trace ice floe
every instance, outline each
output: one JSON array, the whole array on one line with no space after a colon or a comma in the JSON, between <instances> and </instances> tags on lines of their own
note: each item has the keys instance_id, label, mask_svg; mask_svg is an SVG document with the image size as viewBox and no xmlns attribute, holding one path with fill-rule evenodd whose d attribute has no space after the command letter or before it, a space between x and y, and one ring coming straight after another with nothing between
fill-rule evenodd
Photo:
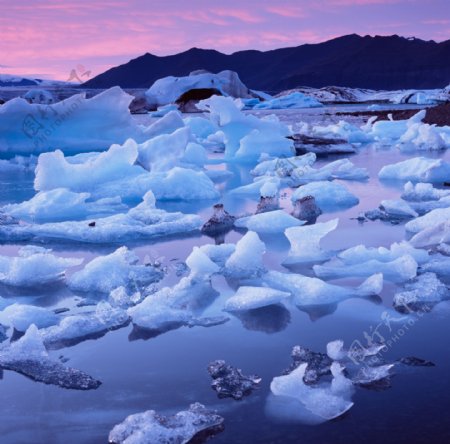
<instances>
[{"instance_id":1,"label":"ice floe","mask_svg":"<svg viewBox=\"0 0 450 444\"><path fill-rule=\"evenodd\" d=\"M239 228L246 228L249 230L259 233L281 233L285 230L291 227L297 227L303 225L305 222L298 219L290 215L283 210L274 210L240 218L235 221L234 225Z\"/></svg>"},{"instance_id":2,"label":"ice floe","mask_svg":"<svg viewBox=\"0 0 450 444\"><path fill-rule=\"evenodd\" d=\"M359 199L348 190L347 188L340 184L335 182L321 181L311 182L296 189L291 198L293 202L299 199L309 196L313 196L320 209L324 211L332 211L344 208L348 208L356 205L359 203Z\"/></svg>"},{"instance_id":3,"label":"ice floe","mask_svg":"<svg viewBox=\"0 0 450 444\"><path fill-rule=\"evenodd\" d=\"M418 182L443 183L447 180L450 174L450 164L442 159L435 159L423 157L415 157L393 164L384 166L379 173L379 178L383 180L394 180Z\"/></svg>"},{"instance_id":4,"label":"ice floe","mask_svg":"<svg viewBox=\"0 0 450 444\"><path fill-rule=\"evenodd\" d=\"M417 273L418 264L412 256L406 254L388 262L383 262L376 259L370 259L361 263L356 263L349 265L342 263L327 263L323 265L314 265L313 268L316 275L321 278L328 279L336 279L350 277L367 277L376 273L382 273L385 279L395 282L404 282L415 277Z\"/></svg>"},{"instance_id":5,"label":"ice floe","mask_svg":"<svg viewBox=\"0 0 450 444\"><path fill-rule=\"evenodd\" d=\"M219 432L224 421L223 417L219 416L216 412L208 410L205 406L199 403L190 404L189 410L179 412L172 416L165 416L158 414L155 410L150 410L128 416L123 422L115 426L109 434L108 440L110 444L169 443L186 444L200 432L204 436L210 436Z\"/></svg>"},{"instance_id":6,"label":"ice floe","mask_svg":"<svg viewBox=\"0 0 450 444\"><path fill-rule=\"evenodd\" d=\"M0 283L11 286L22 287L28 287L41 286L61 282L64 278L67 269L81 264L84 259L74 258L64 258L53 255L50 250L39 247L28 246L19 250L19 256L15 257L5 256L0 256Z\"/></svg>"},{"instance_id":7,"label":"ice floe","mask_svg":"<svg viewBox=\"0 0 450 444\"><path fill-rule=\"evenodd\" d=\"M337 228L339 219L334 219L324 223L319 223L298 227L286 228L285 234L290 243L290 249L287 257L283 262L284 265L306 262L317 262L327 260L336 253L332 251L323 250L320 245L321 239Z\"/></svg>"},{"instance_id":8,"label":"ice floe","mask_svg":"<svg viewBox=\"0 0 450 444\"><path fill-rule=\"evenodd\" d=\"M250 310L280 303L284 301L292 295L290 293L266 287L257 287L243 286L238 289L236 293L225 302L224 309L226 311L241 311Z\"/></svg>"},{"instance_id":9,"label":"ice floe","mask_svg":"<svg viewBox=\"0 0 450 444\"><path fill-rule=\"evenodd\" d=\"M139 258L131 251L126 247L120 247L110 255L97 257L90 262L81 270L72 275L68 283L69 287L73 290L78 292L109 293L113 290L119 287L124 287L134 289L138 289L151 283L158 281L162 278L162 272L151 265L143 265L139 264Z\"/></svg>"}]
</instances>

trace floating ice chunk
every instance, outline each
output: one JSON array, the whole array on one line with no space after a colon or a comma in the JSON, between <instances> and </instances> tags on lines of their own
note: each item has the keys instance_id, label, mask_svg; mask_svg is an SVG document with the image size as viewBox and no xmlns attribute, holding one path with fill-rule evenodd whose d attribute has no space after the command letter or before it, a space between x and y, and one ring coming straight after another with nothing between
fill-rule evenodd
<instances>
[{"instance_id":1,"label":"floating ice chunk","mask_svg":"<svg viewBox=\"0 0 450 444\"><path fill-rule=\"evenodd\" d=\"M168 213L162 210L154 208L155 198L151 191L145 194L143 202L125 214L120 214L96 219L92 222L82 221L71 221L39 224L21 225L0 225L0 239L14 240L59 239L67 241L94 243L120 243L130 240L146 239L178 233L186 234L200 229L202 223L199 216L180 213Z\"/></svg>"},{"instance_id":2,"label":"floating ice chunk","mask_svg":"<svg viewBox=\"0 0 450 444\"><path fill-rule=\"evenodd\" d=\"M347 352L344 349L344 342L341 340L336 340L328 343L327 344L327 356L334 361L338 361L343 359L347 356Z\"/></svg>"},{"instance_id":3,"label":"floating ice chunk","mask_svg":"<svg viewBox=\"0 0 450 444\"><path fill-rule=\"evenodd\" d=\"M34 154L53 150L57 147L66 153L75 153L106 149L113 143L123 143L128 137L141 141L144 137L143 130L130 113L128 108L133 98L118 87L113 87L86 100L85 94L77 94L62 101L45 107L39 104L30 104L22 98L16 98L9 101L0 107L0 117L1 151L6 153L29 154Z\"/></svg>"},{"instance_id":4,"label":"floating ice chunk","mask_svg":"<svg viewBox=\"0 0 450 444\"><path fill-rule=\"evenodd\" d=\"M255 176L276 175L280 177L287 177L291 175L294 170L302 168L306 166L312 166L316 160L316 154L312 153L308 153L301 156L286 158L281 157L270 160L265 160L259 163L250 173Z\"/></svg>"},{"instance_id":5,"label":"floating ice chunk","mask_svg":"<svg viewBox=\"0 0 450 444\"><path fill-rule=\"evenodd\" d=\"M400 199L398 200L385 200L381 201L380 208L385 211L389 215L396 217L405 218L417 217L418 213L405 201Z\"/></svg>"},{"instance_id":6,"label":"floating ice chunk","mask_svg":"<svg viewBox=\"0 0 450 444\"><path fill-rule=\"evenodd\" d=\"M32 104L36 104L47 105L51 104L55 102L55 98L51 92L43 89L30 89L24 94L23 98Z\"/></svg>"},{"instance_id":7,"label":"floating ice chunk","mask_svg":"<svg viewBox=\"0 0 450 444\"><path fill-rule=\"evenodd\" d=\"M275 271L270 271L263 276L263 282L270 287L289 292L293 295L293 302L298 306L306 306L328 304L332 304L343 300L350 297L365 297L379 294L383 286L383 274L375 274L371 276L362 284L357 289L343 287L327 283L318 278L314 278L292 273L288 274Z\"/></svg>"},{"instance_id":8,"label":"floating ice chunk","mask_svg":"<svg viewBox=\"0 0 450 444\"><path fill-rule=\"evenodd\" d=\"M142 295L139 291L133 292L135 293L130 294L125 287L121 286L116 288L111 291L109 295L108 300L111 306L125 309L138 303L142 300Z\"/></svg>"},{"instance_id":9,"label":"floating ice chunk","mask_svg":"<svg viewBox=\"0 0 450 444\"><path fill-rule=\"evenodd\" d=\"M11 326L19 331L24 332L33 324L38 328L42 328L57 324L59 322L59 318L53 311L40 307L31 305L27 305L15 303L7 307L0 312L0 323Z\"/></svg>"},{"instance_id":10,"label":"floating ice chunk","mask_svg":"<svg viewBox=\"0 0 450 444\"><path fill-rule=\"evenodd\" d=\"M309 411L325 420L330 420L338 417L342 415L352 407L351 397L353 393L352 383L342 374L343 368L337 363L332 363L331 368L333 379L330 385L323 385L316 387L312 387L308 386L302 381L307 367L306 363L302 364L288 375L276 377L272 380L270 388L272 393L277 396L281 396L292 397L299 400Z\"/></svg>"},{"instance_id":11,"label":"floating ice chunk","mask_svg":"<svg viewBox=\"0 0 450 444\"><path fill-rule=\"evenodd\" d=\"M199 167L203 167L208 160L205 148L201 145L197 143L189 142L186 147L186 149L182 161L186 163L194 165Z\"/></svg>"},{"instance_id":12,"label":"floating ice chunk","mask_svg":"<svg viewBox=\"0 0 450 444\"><path fill-rule=\"evenodd\" d=\"M342 185L338 183L325 181L320 181L314 182L298 187L290 199L294 202L299 199L309 196L313 196L314 197L319 208L325 211L331 211L343 208L348 208L358 204L359 203L359 199L351 193Z\"/></svg>"},{"instance_id":13,"label":"floating ice chunk","mask_svg":"<svg viewBox=\"0 0 450 444\"><path fill-rule=\"evenodd\" d=\"M389 379L391 375L391 370L394 366L394 364L383 364L385 365L373 366L365 366L361 367L357 373L351 378L353 384L365 387L369 387L374 386L379 382L383 380Z\"/></svg>"},{"instance_id":14,"label":"floating ice chunk","mask_svg":"<svg viewBox=\"0 0 450 444\"><path fill-rule=\"evenodd\" d=\"M84 269L72 275L69 281L69 286L73 291L90 292L109 293L116 288L122 286L129 288L137 288L157 281L161 279L163 273L151 266L141 265L138 264L139 258L125 247L120 247L113 253L109 255L97 257L87 264Z\"/></svg>"},{"instance_id":15,"label":"floating ice chunk","mask_svg":"<svg viewBox=\"0 0 450 444\"><path fill-rule=\"evenodd\" d=\"M152 410L128 416L123 422L115 426L109 434L109 443L116 444L133 444L155 443L167 444L165 443L184 444L190 442L197 434L202 433L203 436L213 435L219 432L224 419L213 411L207 410L202 404L196 403L190 406L189 410L179 412L173 416L163 416Z\"/></svg>"},{"instance_id":16,"label":"floating ice chunk","mask_svg":"<svg viewBox=\"0 0 450 444\"><path fill-rule=\"evenodd\" d=\"M236 248L235 244L224 244L217 245L211 244L207 244L200 247L199 246L200 250L204 252L212 261L220 266L224 266L226 261L234 252Z\"/></svg>"},{"instance_id":17,"label":"floating ice chunk","mask_svg":"<svg viewBox=\"0 0 450 444\"><path fill-rule=\"evenodd\" d=\"M176 167L165 173L155 173L150 175L148 183L149 187L153 192L157 200L183 200L188 201L214 199L218 198L220 195L210 178L202 171L196 171L189 169Z\"/></svg>"},{"instance_id":18,"label":"floating ice chunk","mask_svg":"<svg viewBox=\"0 0 450 444\"><path fill-rule=\"evenodd\" d=\"M296 169L292 172L290 176L292 180L292 186L298 186L313 181L323 181L336 179L349 180L366 180L369 176L367 170L364 168L358 168L351 162L347 159L340 159L326 165L319 169L313 168L307 165Z\"/></svg>"},{"instance_id":19,"label":"floating ice chunk","mask_svg":"<svg viewBox=\"0 0 450 444\"><path fill-rule=\"evenodd\" d=\"M305 223L305 222L298 219L290 215L283 210L276 210L261 213L250 216L237 219L234 223L235 227L244 228L259 233L280 233L291 227L297 227Z\"/></svg>"},{"instance_id":20,"label":"floating ice chunk","mask_svg":"<svg viewBox=\"0 0 450 444\"><path fill-rule=\"evenodd\" d=\"M423 201L438 200L444 197L450 196L450 190L443 190L435 188L432 183L423 183L421 182L414 184L412 182L408 182L404 185L404 189L401 197L405 200L410 201Z\"/></svg>"},{"instance_id":21,"label":"floating ice chunk","mask_svg":"<svg viewBox=\"0 0 450 444\"><path fill-rule=\"evenodd\" d=\"M229 311L244 311L276 304L282 302L292 295L289 293L265 287L257 287L241 286L235 294L235 295L229 298L225 303L224 310Z\"/></svg>"},{"instance_id":22,"label":"floating ice chunk","mask_svg":"<svg viewBox=\"0 0 450 444\"><path fill-rule=\"evenodd\" d=\"M450 223L449 219L444 221L436 224L425 228L421 231L416 234L411 238L410 243L415 247L421 248L444 243L450 243Z\"/></svg>"},{"instance_id":23,"label":"floating ice chunk","mask_svg":"<svg viewBox=\"0 0 450 444\"><path fill-rule=\"evenodd\" d=\"M260 157L262 153L277 156L291 156L295 153L294 150L292 141L288 138L282 137L275 133L269 131L258 129L253 129L250 133L246 135L241 139L239 148L236 152L234 158L241 161L256 162Z\"/></svg>"},{"instance_id":24,"label":"floating ice chunk","mask_svg":"<svg viewBox=\"0 0 450 444\"><path fill-rule=\"evenodd\" d=\"M144 134L147 139L150 139L157 136L165 134L170 134L179 129L184 127L185 125L180 112L176 110L171 110L161 118L144 129Z\"/></svg>"},{"instance_id":25,"label":"floating ice chunk","mask_svg":"<svg viewBox=\"0 0 450 444\"><path fill-rule=\"evenodd\" d=\"M424 215L408 222L405 226L406 230L411 233L419 233L417 232L439 225L437 224L448 222L450 218L450 207L446 208L441 208L435 209Z\"/></svg>"},{"instance_id":26,"label":"floating ice chunk","mask_svg":"<svg viewBox=\"0 0 450 444\"><path fill-rule=\"evenodd\" d=\"M436 159L421 157L416 157L399 162L395 164L387 165L382 168L379 173L379 178L383 180L397 180L417 182L425 182L438 183L445 182L450 175L450 164L441 159Z\"/></svg>"},{"instance_id":27,"label":"floating ice chunk","mask_svg":"<svg viewBox=\"0 0 450 444\"><path fill-rule=\"evenodd\" d=\"M277 196L278 192L278 187L276 183L272 182L264 182L260 190L260 193L261 197L266 198L272 198Z\"/></svg>"},{"instance_id":28,"label":"floating ice chunk","mask_svg":"<svg viewBox=\"0 0 450 444\"><path fill-rule=\"evenodd\" d=\"M227 260L225 264L225 274L230 277L238 279L252 278L260 276L265 270L262 259L262 257L265 252L265 244L261 241L256 233L252 231L249 231L237 242L235 250L231 256Z\"/></svg>"},{"instance_id":29,"label":"floating ice chunk","mask_svg":"<svg viewBox=\"0 0 450 444\"><path fill-rule=\"evenodd\" d=\"M383 262L373 259L367 261L362 263L350 265L331 265L329 264L313 266L314 272L318 277L326 279L334 279L350 277L367 277L375 273L382 273L385 279L395 282L403 282L416 277L418 265L412 256L407 254L389 262Z\"/></svg>"},{"instance_id":30,"label":"floating ice chunk","mask_svg":"<svg viewBox=\"0 0 450 444\"><path fill-rule=\"evenodd\" d=\"M56 349L77 344L88 339L101 337L109 331L117 329L127 325L129 322L129 317L124 309L117 307L112 307L107 301L102 301L97 304L94 312L67 316L62 319L58 325L52 326L39 330L46 347L52 349Z\"/></svg>"},{"instance_id":31,"label":"floating ice chunk","mask_svg":"<svg viewBox=\"0 0 450 444\"><path fill-rule=\"evenodd\" d=\"M194 318L195 312L200 312L210 304L219 295L212 287L208 276L201 276L198 274L192 274L181 279L179 283L172 288L166 287L153 294L146 297L142 302L135 306L128 309L128 314L131 316L133 324L144 329L156 331L163 331L189 324Z\"/></svg>"},{"instance_id":32,"label":"floating ice chunk","mask_svg":"<svg viewBox=\"0 0 450 444\"><path fill-rule=\"evenodd\" d=\"M450 256L444 256L437 254L433 256L432 255L433 259L426 263L422 265L421 270L423 272L431 272L436 274L445 278L450 276Z\"/></svg>"},{"instance_id":33,"label":"floating ice chunk","mask_svg":"<svg viewBox=\"0 0 450 444\"><path fill-rule=\"evenodd\" d=\"M260 119L253 115L243 114L236 103L231 98L214 96L206 100L201 101L197 106L201 110L208 111L211 122L218 126L223 135L223 140L225 144L225 158L229 161L233 160L248 161L257 161L262 153L277 156L290 156L294 155L293 141L286 138L291 134L289 128L285 125L281 123L277 117L271 117Z\"/></svg>"},{"instance_id":34,"label":"floating ice chunk","mask_svg":"<svg viewBox=\"0 0 450 444\"><path fill-rule=\"evenodd\" d=\"M413 282L406 283L403 291L398 292L394 295L393 304L397 310L403 312L419 310L425 305L434 305L445 299L450 298L450 289L438 279L436 275L433 273L428 272L418 276Z\"/></svg>"},{"instance_id":35,"label":"floating ice chunk","mask_svg":"<svg viewBox=\"0 0 450 444\"><path fill-rule=\"evenodd\" d=\"M242 82L235 71L225 70L215 74L208 72L194 72L187 76L180 77L168 76L155 81L145 94L150 105L155 106L165 105L171 103L178 103L184 100L186 94L192 91L199 90L209 90L214 91L218 94L227 96L248 98L252 97L251 92Z\"/></svg>"},{"instance_id":36,"label":"floating ice chunk","mask_svg":"<svg viewBox=\"0 0 450 444\"><path fill-rule=\"evenodd\" d=\"M188 117L183 120L185 125L190 128L191 132L198 140L203 141L213 134L217 132L218 127L212 122L208 119L203 117Z\"/></svg>"},{"instance_id":37,"label":"floating ice chunk","mask_svg":"<svg viewBox=\"0 0 450 444\"><path fill-rule=\"evenodd\" d=\"M217 360L212 362L208 366L208 372L213 379L211 386L217 393L219 398L231 397L237 400L241 400L245 396L249 396L254 389L258 388L261 378L255 375L251 375L247 376L242 373L241 369L236 368L226 364L224 360Z\"/></svg>"},{"instance_id":38,"label":"floating ice chunk","mask_svg":"<svg viewBox=\"0 0 450 444\"><path fill-rule=\"evenodd\" d=\"M77 258L62 258L51 254L51 250L40 249L35 247L32 248L27 247L20 249L18 257L0 256L0 282L7 285L21 287L29 287L46 285L62 281L64 279L66 269L81 264L84 260Z\"/></svg>"},{"instance_id":39,"label":"floating ice chunk","mask_svg":"<svg viewBox=\"0 0 450 444\"><path fill-rule=\"evenodd\" d=\"M312 97L306 95L300 92L295 92L288 94L258 103L253 109L289 109L306 108L319 107L323 106L319 101Z\"/></svg>"},{"instance_id":40,"label":"floating ice chunk","mask_svg":"<svg viewBox=\"0 0 450 444\"><path fill-rule=\"evenodd\" d=\"M129 138L123 145L111 145L108 151L91 156L84 159L66 158L61 150L57 150L51 153L41 154L38 159L38 164L36 168L35 189L39 191L47 191L56 188L65 188L77 192L89 192L106 183L125 178L129 180L146 172L142 167L135 165L138 155L138 147L135 141Z\"/></svg>"},{"instance_id":41,"label":"floating ice chunk","mask_svg":"<svg viewBox=\"0 0 450 444\"><path fill-rule=\"evenodd\" d=\"M312 225L306 226L289 228L285 230L285 234L289 241L291 246L287 258L283 262L283 264L290 264L306 262L316 262L326 260L333 256L335 252L323 250L320 245L321 239L337 228L339 219L334 219L324 223L317 223Z\"/></svg>"},{"instance_id":42,"label":"floating ice chunk","mask_svg":"<svg viewBox=\"0 0 450 444\"><path fill-rule=\"evenodd\" d=\"M370 260L375 260L383 262L390 262L404 255L409 255L415 259L418 264L423 264L429 260L429 255L427 251L414 248L409 242L403 241L399 243L393 243L390 248L382 247L367 247L364 245L360 245L350 248L339 253L338 258L342 260L347 265L361 264Z\"/></svg>"},{"instance_id":43,"label":"floating ice chunk","mask_svg":"<svg viewBox=\"0 0 450 444\"><path fill-rule=\"evenodd\" d=\"M42 191L38 193L30 200L17 204L10 204L3 207L2 211L12 216L25 221L37 222L56 221L74 220L81 219L91 216L100 216L122 211L126 208L121 202L120 198L103 199L92 202L86 202L90 197L90 193L79 193L73 192L64 188L58 188L48 191Z\"/></svg>"},{"instance_id":44,"label":"floating ice chunk","mask_svg":"<svg viewBox=\"0 0 450 444\"><path fill-rule=\"evenodd\" d=\"M186 265L190 268L191 272L191 276L199 275L202 276L209 276L216 273L220 270L219 266L215 263L198 247L194 247L193 251L191 253L186 260Z\"/></svg>"},{"instance_id":45,"label":"floating ice chunk","mask_svg":"<svg viewBox=\"0 0 450 444\"><path fill-rule=\"evenodd\" d=\"M267 184L272 184L278 188L279 188L281 183L280 178L276 177L262 177L257 179L252 183L235 188L230 191L230 194L235 194L245 196L260 196L261 188Z\"/></svg>"},{"instance_id":46,"label":"floating ice chunk","mask_svg":"<svg viewBox=\"0 0 450 444\"><path fill-rule=\"evenodd\" d=\"M156 136L150 139L142 144L138 145L138 154L137 162L148 171L167 171L179 164L180 160L184 155L186 148L191 136L189 128L183 127L170 134L164 134Z\"/></svg>"},{"instance_id":47,"label":"floating ice chunk","mask_svg":"<svg viewBox=\"0 0 450 444\"><path fill-rule=\"evenodd\" d=\"M153 117L163 117L173 111L177 111L178 110L178 106L174 104L170 104L162 106L161 106L156 109L158 110L148 113Z\"/></svg>"},{"instance_id":48,"label":"floating ice chunk","mask_svg":"<svg viewBox=\"0 0 450 444\"><path fill-rule=\"evenodd\" d=\"M79 370L64 366L59 362L51 360L44 345L42 337L40 333L35 325L31 325L27 330L24 336L9 345L4 345L0 350L0 368L17 372L26 376L38 382L55 385L68 389L89 390L98 388L102 383Z\"/></svg>"}]
</instances>

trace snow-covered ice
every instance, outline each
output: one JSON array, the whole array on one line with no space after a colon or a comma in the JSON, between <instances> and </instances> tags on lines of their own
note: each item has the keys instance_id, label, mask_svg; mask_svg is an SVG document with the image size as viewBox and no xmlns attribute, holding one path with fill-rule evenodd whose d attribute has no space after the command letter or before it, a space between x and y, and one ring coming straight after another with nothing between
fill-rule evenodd
<instances>
[{"instance_id":1,"label":"snow-covered ice","mask_svg":"<svg viewBox=\"0 0 450 444\"><path fill-rule=\"evenodd\" d=\"M226 301L224 306L224 310L229 311L241 311L254 309L282 302L291 296L290 293L266 287L259 287L241 286L235 294Z\"/></svg>"},{"instance_id":2,"label":"snow-covered ice","mask_svg":"<svg viewBox=\"0 0 450 444\"><path fill-rule=\"evenodd\" d=\"M240 218L235 221L234 225L239 228L246 228L249 230L259 233L281 233L290 228L291 227L297 227L303 225L305 222L298 219L290 215L283 210L277 210L260 213L250 216Z\"/></svg>"}]
</instances>

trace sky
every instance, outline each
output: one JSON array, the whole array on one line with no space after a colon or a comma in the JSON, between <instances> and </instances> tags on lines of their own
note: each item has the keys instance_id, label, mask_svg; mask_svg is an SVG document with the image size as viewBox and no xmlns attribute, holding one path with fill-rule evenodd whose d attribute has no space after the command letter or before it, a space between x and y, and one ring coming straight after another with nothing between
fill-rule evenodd
<instances>
[{"instance_id":1,"label":"sky","mask_svg":"<svg viewBox=\"0 0 450 444\"><path fill-rule=\"evenodd\" d=\"M414 36L426 40L442 41L450 39L450 15L449 0L125 0L47 0L0 0L0 73L23 75L68 80L75 70L79 78L84 80L147 52L159 55L173 54L194 47L213 49L228 53L246 49L265 50L308 43L317 43L346 34Z\"/></svg>"}]
</instances>

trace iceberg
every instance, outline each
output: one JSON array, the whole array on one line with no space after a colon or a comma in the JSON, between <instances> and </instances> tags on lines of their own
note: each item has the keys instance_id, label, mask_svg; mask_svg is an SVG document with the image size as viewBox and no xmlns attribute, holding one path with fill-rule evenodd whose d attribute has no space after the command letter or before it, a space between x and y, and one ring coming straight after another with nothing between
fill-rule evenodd
<instances>
[{"instance_id":1,"label":"iceberg","mask_svg":"<svg viewBox=\"0 0 450 444\"><path fill-rule=\"evenodd\" d=\"M290 215L283 210L274 210L240 218L235 221L234 225L239 228L246 228L257 233L280 233L291 227L297 227L306 223Z\"/></svg>"},{"instance_id":2,"label":"iceberg","mask_svg":"<svg viewBox=\"0 0 450 444\"><path fill-rule=\"evenodd\" d=\"M64 317L58 325L54 325L40 330L39 332L46 347L50 349L58 349L74 345L89 339L96 339L104 335L109 331L118 329L128 325L130 319L125 310L117 307L112 307L107 301L100 301L93 312L71 315Z\"/></svg>"},{"instance_id":3,"label":"iceberg","mask_svg":"<svg viewBox=\"0 0 450 444\"><path fill-rule=\"evenodd\" d=\"M49 222L84 219L88 217L99 217L123 211L127 208L121 201L120 197L112 198L106 198L95 201L90 200L90 193L77 193L64 188L56 188L49 191L43 191L39 192L31 199L18 204L8 204L1 208L1 211L11 216L27 222Z\"/></svg>"},{"instance_id":4,"label":"iceberg","mask_svg":"<svg viewBox=\"0 0 450 444\"><path fill-rule=\"evenodd\" d=\"M418 182L442 183L446 181L450 175L450 163L447 162L441 159L435 159L423 157L415 157L398 163L384 166L379 173L379 178L383 180L396 180Z\"/></svg>"},{"instance_id":5,"label":"iceberg","mask_svg":"<svg viewBox=\"0 0 450 444\"><path fill-rule=\"evenodd\" d=\"M289 94L284 95L256 104L252 109L289 109L308 108L319 107L323 106L319 101L314 98L297 91Z\"/></svg>"},{"instance_id":6,"label":"iceberg","mask_svg":"<svg viewBox=\"0 0 450 444\"><path fill-rule=\"evenodd\" d=\"M280 122L275 116L259 119L255 116L243 114L235 102L230 97L224 97L214 96L206 100L201 101L197 106L201 110L209 113L209 118L217 127L219 132L223 133L225 146L225 159L229 161L234 160L249 162L254 162L258 160L262 154L290 157L294 154L293 141L287 138L290 134L289 128Z\"/></svg>"},{"instance_id":7,"label":"iceberg","mask_svg":"<svg viewBox=\"0 0 450 444\"><path fill-rule=\"evenodd\" d=\"M340 219L334 219L324 223L320 223L299 227L286 228L285 234L290 243L290 249L287 257L283 262L284 265L308 262L317 262L326 260L333 256L336 252L323 250L320 245L321 239L331 232L336 229Z\"/></svg>"},{"instance_id":8,"label":"iceberg","mask_svg":"<svg viewBox=\"0 0 450 444\"><path fill-rule=\"evenodd\" d=\"M422 264L428 262L430 258L429 253L425 250L414 248L408 241L403 241L398 243L393 243L389 248L383 247L367 247L364 245L358 245L345 250L339 253L337 257L344 262L345 265L354 265L363 263L372 260L383 262L391 262L405 255L411 256L418 264Z\"/></svg>"},{"instance_id":9,"label":"iceberg","mask_svg":"<svg viewBox=\"0 0 450 444\"><path fill-rule=\"evenodd\" d=\"M94 243L98 244L105 243L122 243L129 240L135 240L147 239L176 234L187 234L200 229L202 223L199 216L180 213L171 213L155 208L155 199L154 194L150 191L145 194L142 202L137 206L131 209L125 214L120 214L99 218L91 222L83 221L71 221L37 224L14 224L0 225L0 239L10 241L15 240L19 241L42 240L62 240L75 242Z\"/></svg>"},{"instance_id":10,"label":"iceberg","mask_svg":"<svg viewBox=\"0 0 450 444\"><path fill-rule=\"evenodd\" d=\"M241 286L236 293L225 302L224 310L232 312L235 311L244 311L264 307L275 304L278 304L284 301L292 295L290 293L266 287L259 287Z\"/></svg>"},{"instance_id":11,"label":"iceberg","mask_svg":"<svg viewBox=\"0 0 450 444\"><path fill-rule=\"evenodd\" d=\"M265 272L265 268L263 264L262 257L266 250L265 245L260 239L256 233L252 231L248 231L237 243L234 251L226 261L225 265L224 274L229 277L236 279L245 279L259 277Z\"/></svg>"},{"instance_id":12,"label":"iceberg","mask_svg":"<svg viewBox=\"0 0 450 444\"><path fill-rule=\"evenodd\" d=\"M138 146L138 154L137 163L149 171L167 171L178 165L185 153L186 149L191 137L190 131L188 127L182 127L169 134L161 134L154 137L139 145Z\"/></svg>"},{"instance_id":13,"label":"iceberg","mask_svg":"<svg viewBox=\"0 0 450 444\"><path fill-rule=\"evenodd\" d=\"M325 305L337 303L345 299L352 297L367 297L380 294L383 287L383 275L380 273L372 275L356 289L344 287L327 283L318 278L314 278L292 273L283 273L276 271L269 271L263 277L264 284L272 288L291 293L293 297L293 303L299 307Z\"/></svg>"},{"instance_id":14,"label":"iceberg","mask_svg":"<svg viewBox=\"0 0 450 444\"><path fill-rule=\"evenodd\" d=\"M59 318L53 311L37 306L14 303L14 304L8 306L0 312L0 324L11 326L17 331L24 332L33 324L38 328L44 328L59 323Z\"/></svg>"},{"instance_id":15,"label":"iceberg","mask_svg":"<svg viewBox=\"0 0 450 444\"><path fill-rule=\"evenodd\" d=\"M291 198L292 202L294 202L305 197L310 196L314 197L317 204L322 211L332 211L344 208L349 208L358 204L360 200L355 196L342 185L338 183L325 181L318 181L316 182L311 182L296 189Z\"/></svg>"},{"instance_id":16,"label":"iceberg","mask_svg":"<svg viewBox=\"0 0 450 444\"><path fill-rule=\"evenodd\" d=\"M431 224L427 227L415 234L410 240L411 245L415 247L420 248L429 247L435 245L450 243L450 222L448 219L444 221L436 224Z\"/></svg>"},{"instance_id":17,"label":"iceberg","mask_svg":"<svg viewBox=\"0 0 450 444\"><path fill-rule=\"evenodd\" d=\"M224 419L215 412L206 409L201 403L190 404L189 410L179 412L172 416L163 416L152 410L128 416L123 422L115 426L109 434L108 442L112 444L164 443L185 444L189 442L197 435L201 433L203 437L210 436L220 432Z\"/></svg>"},{"instance_id":18,"label":"iceberg","mask_svg":"<svg viewBox=\"0 0 450 444\"><path fill-rule=\"evenodd\" d=\"M313 266L314 272L318 277L326 279L336 279L350 277L367 277L376 273L382 273L384 278L393 282L404 282L415 277L417 273L418 264L411 255L406 254L398 258L389 262L384 262L374 259L369 260L362 263L358 263L351 265L342 264L340 265L333 265L329 264Z\"/></svg>"},{"instance_id":19,"label":"iceberg","mask_svg":"<svg viewBox=\"0 0 450 444\"><path fill-rule=\"evenodd\" d=\"M294 171L308 166L310 167L316 162L316 154L312 153L308 153L304 155L286 158L280 157L273 159L262 161L251 170L251 174L255 176L270 176L287 177L291 176Z\"/></svg>"},{"instance_id":20,"label":"iceberg","mask_svg":"<svg viewBox=\"0 0 450 444\"><path fill-rule=\"evenodd\" d=\"M0 283L11 286L18 287L37 287L61 282L65 277L66 269L72 267L79 265L83 262L83 259L75 258L64 258L53 255L50 250L39 247L28 246L19 250L19 256L15 257L4 256L0 256Z\"/></svg>"},{"instance_id":21,"label":"iceberg","mask_svg":"<svg viewBox=\"0 0 450 444\"><path fill-rule=\"evenodd\" d=\"M208 72L193 72L189 76L179 77L169 76L156 80L150 88L145 93L150 106L156 107L169 104L180 103L185 103L190 99L189 93L193 94L193 99L195 99L195 92L209 92L209 95L215 94L234 97L250 98L254 96L249 89L242 83L237 73L229 70L225 70L216 74Z\"/></svg>"},{"instance_id":22,"label":"iceberg","mask_svg":"<svg viewBox=\"0 0 450 444\"><path fill-rule=\"evenodd\" d=\"M60 102L48 105L29 103L23 98L14 98L0 107L0 140L1 152L8 154L20 154L29 155L59 149L68 154L107 149L113 143L122 143L129 138L141 141L144 137L143 129L136 123L129 111L129 105L133 98L118 87L114 87L86 100L84 93L75 95Z\"/></svg>"},{"instance_id":23,"label":"iceberg","mask_svg":"<svg viewBox=\"0 0 450 444\"><path fill-rule=\"evenodd\" d=\"M430 201L436 201L442 198L450 196L450 190L444 190L435 188L432 183L425 183L421 182L414 184L412 182L408 182L404 185L404 189L401 197L405 200L413 202Z\"/></svg>"},{"instance_id":24,"label":"iceberg","mask_svg":"<svg viewBox=\"0 0 450 444\"><path fill-rule=\"evenodd\" d=\"M97 257L90 262L80 271L72 275L68 282L69 287L74 291L82 292L103 293L109 293L118 287L122 287L134 289L143 287L151 283L159 281L162 277L162 272L154 267L149 265L138 265L139 260L135 253L129 251L127 247L120 247L110 255Z\"/></svg>"},{"instance_id":25,"label":"iceberg","mask_svg":"<svg viewBox=\"0 0 450 444\"><path fill-rule=\"evenodd\" d=\"M416 218L408 222L405 226L406 230L411 233L417 233L423 230L428 229L441 223L445 223L449 221L450 217L450 207L446 208L441 208L435 209L424 215Z\"/></svg>"}]
</instances>

